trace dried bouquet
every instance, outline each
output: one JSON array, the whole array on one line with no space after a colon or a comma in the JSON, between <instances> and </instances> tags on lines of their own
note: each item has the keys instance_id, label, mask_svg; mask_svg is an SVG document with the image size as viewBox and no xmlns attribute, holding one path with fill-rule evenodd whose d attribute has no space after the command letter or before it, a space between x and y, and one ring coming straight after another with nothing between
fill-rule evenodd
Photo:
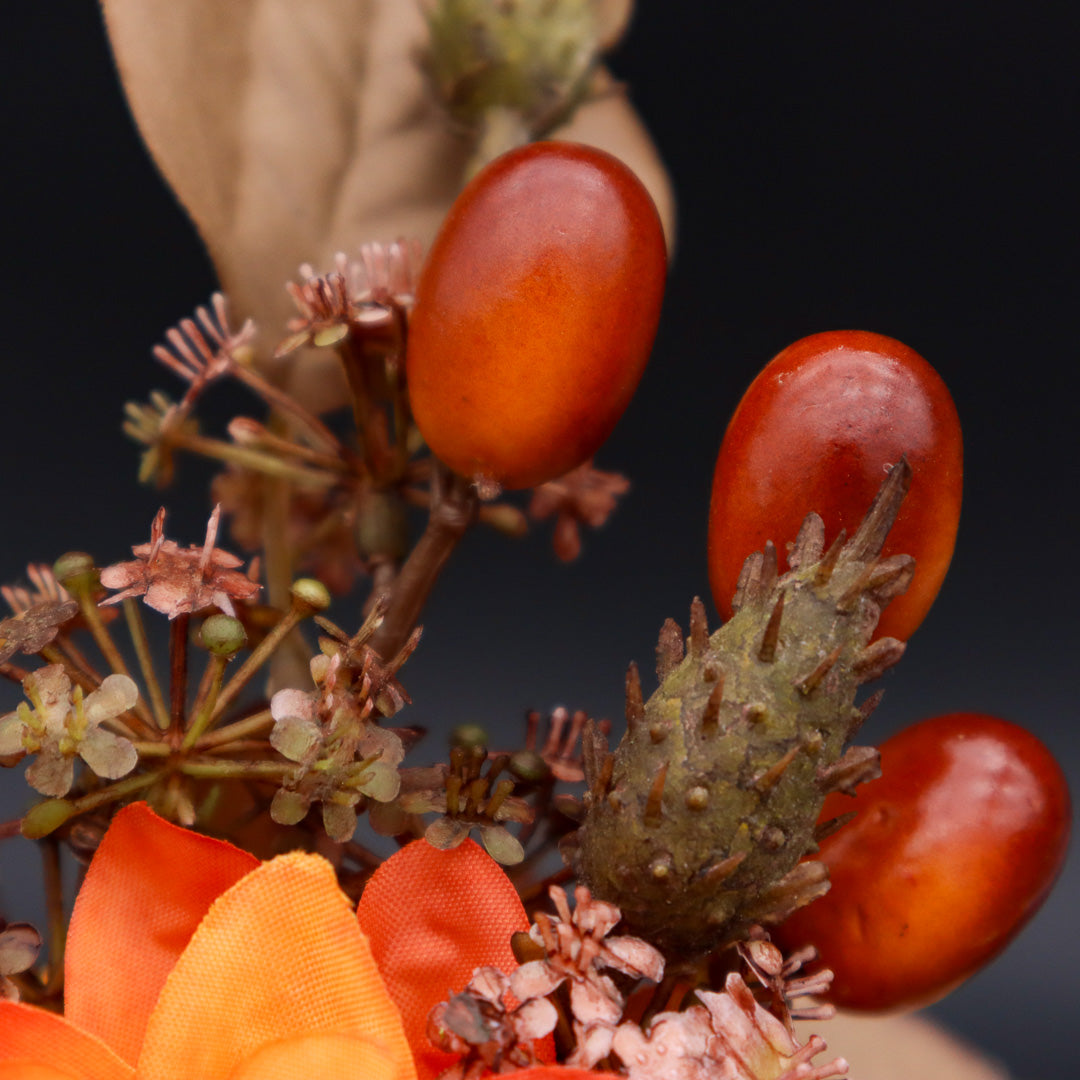
<instances>
[{"instance_id":1,"label":"dried bouquet","mask_svg":"<svg viewBox=\"0 0 1080 1080\"><path fill-rule=\"evenodd\" d=\"M73 550L3 589L0 671L22 694L0 721L0 762L39 796L4 832L38 841L45 869L48 924L0 923L0 1075L29 1078L353 1076L429 1080L519 1072L522 1080L583 1080L600 1072L640 1080L826 1080L848 1074L843 1026L828 1032L834 1010L900 1010L938 999L994 957L1040 906L1064 862L1070 819L1068 787L1051 753L1024 728L980 713L952 713L909 727L877 748L855 742L882 695L862 690L898 663L944 581L956 537L963 469L959 417L942 379L916 351L876 332L835 331L797 340L765 366L734 411L715 466L707 562L718 627L696 596L659 630L655 677L630 662L617 723L572 706L524 712L522 723L458 725L444 747L410 717L408 660L416 650L454 648L452 632L422 633L426 605L444 568L476 534L549 529L556 558L572 563L630 486L592 461L632 397L654 344L674 233L674 200L650 140L601 60L631 14L619 0L435 0L303 6L105 1L105 18L133 111L156 161L199 227L224 287L153 350L178 389L125 404L124 430L141 448L140 479L166 489L186 457L217 466L203 538L178 537L162 507L126 557L106 562ZM249 395L250 409L216 430L205 405L227 383ZM393 89L356 107L342 90L375 80ZM183 77L161 56L198 41ZM977 1061L955 1059L949 1075L989 1075Z\"/></svg>"}]
</instances>

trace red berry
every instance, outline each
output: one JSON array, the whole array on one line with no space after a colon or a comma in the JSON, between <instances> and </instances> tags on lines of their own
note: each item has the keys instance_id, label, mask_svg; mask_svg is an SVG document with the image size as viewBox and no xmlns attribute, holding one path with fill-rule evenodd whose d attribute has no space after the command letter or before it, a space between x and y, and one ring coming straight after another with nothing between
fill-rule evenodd
<instances>
[{"instance_id":1,"label":"red berry","mask_svg":"<svg viewBox=\"0 0 1080 1080\"><path fill-rule=\"evenodd\" d=\"M715 468L709 526L708 562L713 595L722 616L731 617L731 602L744 559L772 539L782 556L809 511L822 515L829 543L842 528L853 534L890 466L905 454L913 469L912 486L886 544L884 555L907 553L916 559L915 578L905 594L893 600L884 612L877 633L906 640L924 619L944 579L953 551L959 518L962 482L962 443L958 417L948 390L933 368L913 350L893 339L864 331L835 331L806 337L785 349L762 370L743 397L727 429Z\"/></svg>"},{"instance_id":2,"label":"red berry","mask_svg":"<svg viewBox=\"0 0 1080 1080\"><path fill-rule=\"evenodd\" d=\"M831 889L823 898L798 911L777 930L776 937L785 949L812 943L836 975L830 999L842 1007L872 1011L921 1005L942 997L1001 951L1042 904L1063 864L1070 830L1070 801L1064 773L1046 747L1028 731L1003 720L982 714L954 713L912 725L881 746L882 778L861 786L854 798L831 794L823 807L822 821L854 809L858 816L822 842L818 857L829 866Z\"/></svg>"},{"instance_id":3,"label":"red berry","mask_svg":"<svg viewBox=\"0 0 1080 1080\"><path fill-rule=\"evenodd\" d=\"M573 143L535 143L498 158L474 178L452 207L422 270L409 332L407 376L415 421L434 454L463 476L487 479L508 488L531 487L567 472L591 456L610 433L637 386L656 334L666 272L666 246L658 213L645 187L622 162L601 151Z\"/></svg>"}]
</instances>

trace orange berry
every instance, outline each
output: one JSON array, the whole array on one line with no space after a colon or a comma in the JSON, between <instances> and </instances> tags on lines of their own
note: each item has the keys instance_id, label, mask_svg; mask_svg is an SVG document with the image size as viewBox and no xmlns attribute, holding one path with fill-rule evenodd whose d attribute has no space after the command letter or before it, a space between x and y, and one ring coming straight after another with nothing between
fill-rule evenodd
<instances>
[{"instance_id":1,"label":"orange berry","mask_svg":"<svg viewBox=\"0 0 1080 1080\"><path fill-rule=\"evenodd\" d=\"M510 488L531 487L567 472L591 456L610 433L638 384L655 337L666 275L666 246L657 210L644 186L620 160L591 147L542 141L496 158L470 182L451 209L422 270L409 332L407 376L414 419L434 454L461 475Z\"/></svg>"}]
</instances>

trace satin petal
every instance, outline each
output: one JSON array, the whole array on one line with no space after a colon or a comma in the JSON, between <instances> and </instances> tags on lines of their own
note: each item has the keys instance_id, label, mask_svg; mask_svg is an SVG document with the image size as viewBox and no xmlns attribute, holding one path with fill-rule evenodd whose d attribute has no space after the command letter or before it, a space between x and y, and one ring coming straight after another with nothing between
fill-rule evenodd
<instances>
[{"instance_id":1,"label":"satin petal","mask_svg":"<svg viewBox=\"0 0 1080 1080\"><path fill-rule=\"evenodd\" d=\"M59 1015L21 1003L0 1001L0 1075L6 1080L24 1077L28 1080L44 1080L53 1076L71 1080L132 1080L134 1070L99 1039L77 1028Z\"/></svg>"},{"instance_id":2,"label":"satin petal","mask_svg":"<svg viewBox=\"0 0 1080 1080\"><path fill-rule=\"evenodd\" d=\"M336 1080L395 1080L398 1068L391 1056L369 1041L345 1034L334 1033L300 1036L264 1045L239 1064L228 1080L295 1080L299 1078L332 1077Z\"/></svg>"},{"instance_id":3,"label":"satin petal","mask_svg":"<svg viewBox=\"0 0 1080 1080\"><path fill-rule=\"evenodd\" d=\"M142 802L123 808L114 819L91 864L73 910L66 954L65 1016L73 1024L103 1039L123 1058L133 1065L139 1054L146 1023L167 976L211 904L224 891L260 864L257 859L237 848L168 823Z\"/></svg>"},{"instance_id":4,"label":"satin petal","mask_svg":"<svg viewBox=\"0 0 1080 1080\"><path fill-rule=\"evenodd\" d=\"M329 863L317 856L294 852L263 864L215 901L167 980L149 1023L137 1071L138 1080L224 1080L266 1044L299 1036L346 1032L373 1042L392 1058L398 1080L413 1080L415 1073L398 1012L388 995L369 948Z\"/></svg>"},{"instance_id":5,"label":"satin petal","mask_svg":"<svg viewBox=\"0 0 1080 1080\"><path fill-rule=\"evenodd\" d=\"M73 1074L39 1062L22 1059L0 1060L0 1080L74 1080Z\"/></svg>"},{"instance_id":6,"label":"satin petal","mask_svg":"<svg viewBox=\"0 0 1080 1080\"><path fill-rule=\"evenodd\" d=\"M426 1035L428 1014L435 1005L462 990L478 966L492 966L509 973L518 967L509 943L513 932L528 930L529 922L515 889L501 868L470 839L453 850L439 850L419 839L391 856L373 875L362 894L357 913L360 925L371 941L372 952L401 1015L421 1080L430 1080L454 1062L455 1057L433 1047Z\"/></svg>"}]
</instances>

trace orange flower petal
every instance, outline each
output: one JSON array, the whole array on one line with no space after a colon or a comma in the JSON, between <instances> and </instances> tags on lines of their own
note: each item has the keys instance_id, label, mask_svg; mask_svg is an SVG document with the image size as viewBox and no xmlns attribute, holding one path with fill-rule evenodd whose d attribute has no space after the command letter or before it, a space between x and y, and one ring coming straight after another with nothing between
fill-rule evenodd
<instances>
[{"instance_id":1,"label":"orange flower petal","mask_svg":"<svg viewBox=\"0 0 1080 1080\"><path fill-rule=\"evenodd\" d=\"M349 1035L336 1033L300 1036L265 1045L241 1063L230 1075L229 1080L296 1080L300 1078L331 1077L335 1080L395 1080L397 1067L392 1057L370 1042Z\"/></svg>"},{"instance_id":2,"label":"orange flower petal","mask_svg":"<svg viewBox=\"0 0 1080 1080\"><path fill-rule=\"evenodd\" d=\"M137 1070L139 1080L225 1080L267 1044L299 1036L344 1033L375 1043L394 1063L397 1080L413 1080L415 1074L399 1016L378 973L369 948L329 863L317 856L293 853L263 864L215 901L167 980L149 1023Z\"/></svg>"},{"instance_id":3,"label":"orange flower petal","mask_svg":"<svg viewBox=\"0 0 1080 1080\"><path fill-rule=\"evenodd\" d=\"M66 955L65 1016L72 1024L101 1038L132 1065L138 1058L146 1023L167 976L215 898L260 864L254 857L229 844L172 825L156 815L145 803L134 803L117 813L91 864L73 909Z\"/></svg>"},{"instance_id":4,"label":"orange flower petal","mask_svg":"<svg viewBox=\"0 0 1080 1080\"><path fill-rule=\"evenodd\" d=\"M372 951L392 998L401 1011L405 1032L412 1047L420 1080L436 1077L456 1058L434 1047L426 1037L428 1012L451 994L462 990L478 966L489 965L510 973L518 966L509 944L512 933L529 929L528 919L514 887L500 867L473 842L468 840L456 849L441 851L419 839L393 855L374 873L364 890L356 913L361 927L370 939Z\"/></svg>"},{"instance_id":5,"label":"orange flower petal","mask_svg":"<svg viewBox=\"0 0 1080 1080\"><path fill-rule=\"evenodd\" d=\"M24 1004L0 1000L0 1076L7 1080L120 1080L132 1080L134 1070L99 1039L75 1027L61 1016Z\"/></svg>"},{"instance_id":6,"label":"orange flower petal","mask_svg":"<svg viewBox=\"0 0 1080 1080\"><path fill-rule=\"evenodd\" d=\"M52 1066L22 1059L4 1061L0 1061L0 1080L74 1080L73 1074L63 1071Z\"/></svg>"}]
</instances>

